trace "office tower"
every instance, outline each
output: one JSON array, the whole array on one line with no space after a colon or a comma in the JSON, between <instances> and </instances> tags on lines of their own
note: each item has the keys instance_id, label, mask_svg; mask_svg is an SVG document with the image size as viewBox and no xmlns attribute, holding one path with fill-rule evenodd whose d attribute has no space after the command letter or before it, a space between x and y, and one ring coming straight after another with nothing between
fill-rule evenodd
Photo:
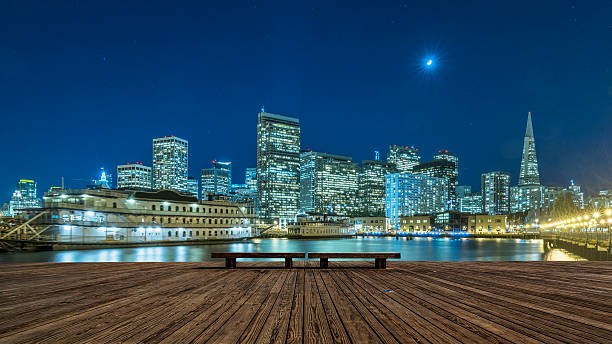
<instances>
[{"instance_id":1,"label":"office tower","mask_svg":"<svg viewBox=\"0 0 612 344\"><path fill-rule=\"evenodd\" d=\"M413 172L417 174L424 174L429 176L448 179L448 189L449 193L448 197L449 203L449 209L453 210L456 209L457 198L456 193L456 188L458 184L458 158L447 150L443 151L439 151L437 155L435 156L433 161L422 163L413 167Z\"/></svg>"},{"instance_id":2,"label":"office tower","mask_svg":"<svg viewBox=\"0 0 612 344\"><path fill-rule=\"evenodd\" d=\"M230 193L231 175L231 162L220 162L216 160L212 160L213 167L204 169L202 169L202 194L226 195Z\"/></svg>"},{"instance_id":3,"label":"office tower","mask_svg":"<svg viewBox=\"0 0 612 344\"><path fill-rule=\"evenodd\" d=\"M612 190L601 190L598 194L588 197L587 202L590 207L594 209L603 209L612 208Z\"/></svg>"},{"instance_id":4,"label":"office tower","mask_svg":"<svg viewBox=\"0 0 612 344\"><path fill-rule=\"evenodd\" d=\"M521 186L512 186L510 189L510 213L516 213L525 212L543 207L545 203L547 203L546 197L551 197L551 191L554 191L554 188L549 188L539 185L525 185Z\"/></svg>"},{"instance_id":5,"label":"office tower","mask_svg":"<svg viewBox=\"0 0 612 344\"><path fill-rule=\"evenodd\" d=\"M393 228L399 229L399 220L401 216L408 216L440 213L447 210L448 196L448 181L444 178L432 177L421 174L414 174L395 173L386 176L386 217L388 217Z\"/></svg>"},{"instance_id":6,"label":"office tower","mask_svg":"<svg viewBox=\"0 0 612 344\"><path fill-rule=\"evenodd\" d=\"M385 176L389 174L395 173L395 165L375 160L363 160L359 176L359 194L358 201L361 214L367 216L384 216L385 212Z\"/></svg>"},{"instance_id":7,"label":"office tower","mask_svg":"<svg viewBox=\"0 0 612 344\"><path fill-rule=\"evenodd\" d=\"M459 198L463 197L468 196L471 194L472 194L472 187L468 185L464 185L462 186L457 186L456 191L457 197Z\"/></svg>"},{"instance_id":8,"label":"office tower","mask_svg":"<svg viewBox=\"0 0 612 344\"><path fill-rule=\"evenodd\" d=\"M186 187L186 191L184 192L199 199L199 185L198 180L194 177L188 177Z\"/></svg>"},{"instance_id":9,"label":"office tower","mask_svg":"<svg viewBox=\"0 0 612 344\"><path fill-rule=\"evenodd\" d=\"M35 208L42 208L42 203L41 199L37 198L37 185L35 181L26 179L22 179L18 181L16 190L14 191L12 196L8 204L8 211L4 210L10 216L15 216L21 210Z\"/></svg>"},{"instance_id":10,"label":"office tower","mask_svg":"<svg viewBox=\"0 0 612 344\"><path fill-rule=\"evenodd\" d=\"M257 182L258 202L257 206L261 219L271 221L281 218L294 218L299 209L300 187L300 128L298 119L290 117L262 112L258 113L257 140Z\"/></svg>"},{"instance_id":11,"label":"office tower","mask_svg":"<svg viewBox=\"0 0 612 344\"><path fill-rule=\"evenodd\" d=\"M153 140L153 189L170 189L182 192L186 191L188 175L188 141L171 135L170 137L157 138Z\"/></svg>"},{"instance_id":12,"label":"office tower","mask_svg":"<svg viewBox=\"0 0 612 344\"><path fill-rule=\"evenodd\" d=\"M568 189L570 192L575 205L580 209L584 209L584 194L581 190L581 186L575 184L574 180L571 180Z\"/></svg>"},{"instance_id":13,"label":"office tower","mask_svg":"<svg viewBox=\"0 0 612 344\"><path fill-rule=\"evenodd\" d=\"M535 140L532 122L531 112L529 112L528 117L525 137L524 138L524 144L518 186L532 185L540 185L538 163L536 153Z\"/></svg>"},{"instance_id":14,"label":"office tower","mask_svg":"<svg viewBox=\"0 0 612 344\"><path fill-rule=\"evenodd\" d=\"M357 199L358 195L358 186L359 166L349 157L309 151L300 153L300 210L307 212L342 215L355 215L358 211Z\"/></svg>"},{"instance_id":15,"label":"office tower","mask_svg":"<svg viewBox=\"0 0 612 344\"><path fill-rule=\"evenodd\" d=\"M250 192L256 195L257 193L257 169L255 168L247 168L245 172L245 183Z\"/></svg>"},{"instance_id":16,"label":"office tower","mask_svg":"<svg viewBox=\"0 0 612 344\"><path fill-rule=\"evenodd\" d=\"M483 199L481 193L468 193L461 196L458 193L458 205L457 209L461 212L464 213L477 214L481 214L483 210Z\"/></svg>"},{"instance_id":17,"label":"office tower","mask_svg":"<svg viewBox=\"0 0 612 344\"><path fill-rule=\"evenodd\" d=\"M413 173L413 167L420 163L420 157L417 148L405 146L400 146L394 145L389 147L389 153L387 157L387 162L391 163L395 165L398 172L403 173Z\"/></svg>"},{"instance_id":18,"label":"office tower","mask_svg":"<svg viewBox=\"0 0 612 344\"><path fill-rule=\"evenodd\" d=\"M488 173L482 174L481 181L481 186L483 202L483 212L490 215L500 215L509 213L510 189L510 173L496 171Z\"/></svg>"},{"instance_id":19,"label":"office tower","mask_svg":"<svg viewBox=\"0 0 612 344\"><path fill-rule=\"evenodd\" d=\"M128 163L126 165L117 165L117 189L121 189L142 190L146 191L152 189L152 171L151 167L145 166L141 163L132 164Z\"/></svg>"}]
</instances>

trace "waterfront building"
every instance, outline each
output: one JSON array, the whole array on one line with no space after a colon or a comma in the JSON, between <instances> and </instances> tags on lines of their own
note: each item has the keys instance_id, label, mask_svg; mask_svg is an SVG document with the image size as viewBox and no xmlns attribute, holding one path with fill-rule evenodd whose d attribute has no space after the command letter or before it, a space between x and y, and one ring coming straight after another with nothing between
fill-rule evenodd
<instances>
[{"instance_id":1,"label":"waterfront building","mask_svg":"<svg viewBox=\"0 0 612 344\"><path fill-rule=\"evenodd\" d=\"M294 218L299 210L300 187L300 126L297 118L262 112L258 113L257 140L257 190L258 196L257 207L261 219L268 222L277 221L282 218Z\"/></svg>"},{"instance_id":2,"label":"waterfront building","mask_svg":"<svg viewBox=\"0 0 612 344\"><path fill-rule=\"evenodd\" d=\"M188 177L186 187L186 194L199 198L199 184L198 180L194 177Z\"/></svg>"},{"instance_id":3,"label":"waterfront building","mask_svg":"<svg viewBox=\"0 0 612 344\"><path fill-rule=\"evenodd\" d=\"M44 232L59 242L71 243L138 243L162 241L179 241L249 238L255 234L252 226L254 215L249 213L245 204L230 202L226 200L200 201L196 197L170 190L162 190L154 192L119 190L62 189L57 191L45 193L45 206L43 210L48 214L37 219L37 223L50 227Z\"/></svg>"},{"instance_id":4,"label":"waterfront building","mask_svg":"<svg viewBox=\"0 0 612 344\"><path fill-rule=\"evenodd\" d=\"M418 214L435 214L447 210L448 200L448 181L444 178L433 177L421 174L416 174L395 173L386 176L386 215L390 220L392 228L397 229L399 226L399 220L401 216L408 216Z\"/></svg>"},{"instance_id":5,"label":"waterfront building","mask_svg":"<svg viewBox=\"0 0 612 344\"><path fill-rule=\"evenodd\" d=\"M395 165L397 172L402 173L413 173L413 168L419 164L421 159L417 148L404 146L393 145L389 147L389 152L387 156L387 162Z\"/></svg>"},{"instance_id":6,"label":"waterfront building","mask_svg":"<svg viewBox=\"0 0 612 344\"><path fill-rule=\"evenodd\" d=\"M598 194L590 196L587 201L589 206L594 209L603 209L612 208L612 190L601 190Z\"/></svg>"},{"instance_id":7,"label":"waterfront building","mask_svg":"<svg viewBox=\"0 0 612 344\"><path fill-rule=\"evenodd\" d=\"M230 162L220 162L213 159L211 168L202 169L201 181L202 185L202 194L226 195L230 193L231 175L232 166Z\"/></svg>"},{"instance_id":8,"label":"waterfront building","mask_svg":"<svg viewBox=\"0 0 612 344\"><path fill-rule=\"evenodd\" d=\"M117 189L124 189L137 190L150 191L152 188L152 170L150 166L145 166L141 163L132 164L128 163L126 165L117 165Z\"/></svg>"},{"instance_id":9,"label":"waterfront building","mask_svg":"<svg viewBox=\"0 0 612 344\"><path fill-rule=\"evenodd\" d=\"M360 213L370 216L381 216L385 214L385 176L389 174L395 173L395 165L375 160L363 160L359 175L359 194L358 201Z\"/></svg>"},{"instance_id":10,"label":"waterfront building","mask_svg":"<svg viewBox=\"0 0 612 344\"><path fill-rule=\"evenodd\" d=\"M470 214L452 210L441 213L436 214L434 218L434 228L440 231L451 231L455 232L462 231L468 231L468 218Z\"/></svg>"},{"instance_id":11,"label":"waterfront building","mask_svg":"<svg viewBox=\"0 0 612 344\"><path fill-rule=\"evenodd\" d=\"M485 215L482 214L478 215L474 215L470 216L468 221L469 225L469 232L472 234L502 234L508 232L510 227L508 221L508 217L505 215Z\"/></svg>"},{"instance_id":12,"label":"waterfront building","mask_svg":"<svg viewBox=\"0 0 612 344\"><path fill-rule=\"evenodd\" d=\"M162 189L166 189L175 190L181 192L185 192L187 187L188 171L188 141L171 135L173 136L153 139L153 188L157 190Z\"/></svg>"},{"instance_id":13,"label":"waterfront building","mask_svg":"<svg viewBox=\"0 0 612 344\"><path fill-rule=\"evenodd\" d=\"M351 222L354 224L355 232L387 232L390 228L390 224L389 219L383 216L359 216L351 219Z\"/></svg>"},{"instance_id":14,"label":"waterfront building","mask_svg":"<svg viewBox=\"0 0 612 344\"><path fill-rule=\"evenodd\" d=\"M37 184L34 180L24 179L20 179L17 184L17 186L8 204L8 216L14 216L18 214L22 211L26 209L41 208L42 204L41 200L37 196Z\"/></svg>"},{"instance_id":15,"label":"waterfront building","mask_svg":"<svg viewBox=\"0 0 612 344\"><path fill-rule=\"evenodd\" d=\"M310 151L305 151L300 153L300 210L304 212L325 213L343 215L355 215L358 211L358 182L359 166L350 157Z\"/></svg>"},{"instance_id":16,"label":"waterfront building","mask_svg":"<svg viewBox=\"0 0 612 344\"><path fill-rule=\"evenodd\" d=\"M475 214L479 214L483 212L483 199L481 193L469 193L463 195L465 196L458 197L458 210L463 213Z\"/></svg>"},{"instance_id":17,"label":"waterfront building","mask_svg":"<svg viewBox=\"0 0 612 344\"><path fill-rule=\"evenodd\" d=\"M434 230L434 215L413 215L411 216L401 216L399 230L403 232L428 232Z\"/></svg>"},{"instance_id":18,"label":"waterfront building","mask_svg":"<svg viewBox=\"0 0 612 344\"><path fill-rule=\"evenodd\" d=\"M509 213L510 189L510 173L496 171L493 172L482 174L481 181L481 185L483 204L483 212L490 215L505 214Z\"/></svg>"},{"instance_id":19,"label":"waterfront building","mask_svg":"<svg viewBox=\"0 0 612 344\"><path fill-rule=\"evenodd\" d=\"M419 174L423 174L434 177L445 178L448 184L448 191L449 209L455 209L457 201L456 190L458 183L458 158L447 150L443 151L439 151L437 155L435 156L433 161L422 163L413 167L413 172Z\"/></svg>"}]
</instances>

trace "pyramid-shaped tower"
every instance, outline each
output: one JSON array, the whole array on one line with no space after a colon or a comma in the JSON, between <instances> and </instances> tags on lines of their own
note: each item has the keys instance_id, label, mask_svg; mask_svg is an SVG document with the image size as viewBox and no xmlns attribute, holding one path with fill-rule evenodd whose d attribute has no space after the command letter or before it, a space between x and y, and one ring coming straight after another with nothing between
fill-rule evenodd
<instances>
[{"instance_id":1,"label":"pyramid-shaped tower","mask_svg":"<svg viewBox=\"0 0 612 344\"><path fill-rule=\"evenodd\" d=\"M538 163L536 154L535 139L533 131L531 112L529 112L528 116L526 132L524 140L524 144L518 186L540 185L540 180L539 176Z\"/></svg>"}]
</instances>

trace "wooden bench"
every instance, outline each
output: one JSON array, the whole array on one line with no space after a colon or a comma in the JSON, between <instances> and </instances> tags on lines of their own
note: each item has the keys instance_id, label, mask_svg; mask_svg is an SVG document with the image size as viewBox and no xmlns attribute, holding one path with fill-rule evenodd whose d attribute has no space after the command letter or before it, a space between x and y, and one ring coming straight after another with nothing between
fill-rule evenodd
<instances>
[{"instance_id":1,"label":"wooden bench","mask_svg":"<svg viewBox=\"0 0 612 344\"><path fill-rule=\"evenodd\" d=\"M225 258L225 268L236 268L236 258L285 258L285 268L292 268L292 258L305 258L305 252L291 252L287 253L273 252L216 252L211 254L211 258Z\"/></svg>"},{"instance_id":2,"label":"wooden bench","mask_svg":"<svg viewBox=\"0 0 612 344\"><path fill-rule=\"evenodd\" d=\"M361 253L309 253L308 258L320 259L320 268L328 268L328 259L375 259L375 268L380 269L386 269L386 259L401 259L401 253L384 253L380 252L378 253L364 252Z\"/></svg>"}]
</instances>

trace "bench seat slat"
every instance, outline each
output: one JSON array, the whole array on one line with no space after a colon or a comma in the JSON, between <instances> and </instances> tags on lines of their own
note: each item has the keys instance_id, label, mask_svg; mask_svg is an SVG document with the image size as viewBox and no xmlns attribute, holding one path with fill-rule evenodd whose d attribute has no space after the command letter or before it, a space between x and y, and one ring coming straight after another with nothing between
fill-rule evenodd
<instances>
[{"instance_id":1,"label":"bench seat slat","mask_svg":"<svg viewBox=\"0 0 612 344\"><path fill-rule=\"evenodd\" d=\"M309 252L308 255L309 258L317 259L318 258L333 258L337 259L344 258L367 258L374 259L378 258L395 259L400 259L402 254L398 253L371 252L369 252L337 253L336 253Z\"/></svg>"},{"instance_id":2,"label":"bench seat slat","mask_svg":"<svg viewBox=\"0 0 612 344\"><path fill-rule=\"evenodd\" d=\"M211 258L305 258L305 252L289 252L285 253L277 252L213 252L211 254Z\"/></svg>"}]
</instances>

